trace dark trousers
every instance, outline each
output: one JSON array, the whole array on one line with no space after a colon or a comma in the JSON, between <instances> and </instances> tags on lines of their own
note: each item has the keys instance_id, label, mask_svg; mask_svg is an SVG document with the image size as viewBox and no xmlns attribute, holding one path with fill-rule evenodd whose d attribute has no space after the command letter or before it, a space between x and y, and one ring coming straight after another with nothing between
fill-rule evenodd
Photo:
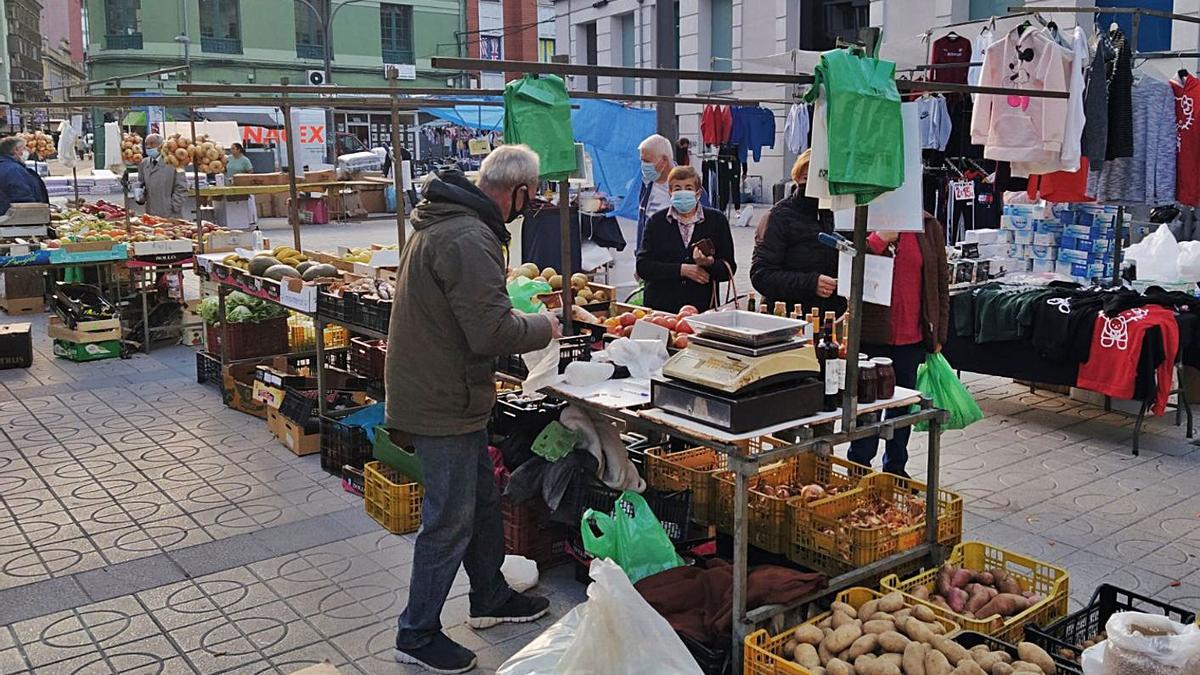
<instances>
[{"instance_id":1,"label":"dark trousers","mask_svg":"<svg viewBox=\"0 0 1200 675\"><path fill-rule=\"evenodd\" d=\"M872 357L884 357L892 359L898 387L915 388L917 368L925 359L927 354L922 344L917 344L898 346L865 344L861 346L862 351ZM883 462L883 472L907 477L906 467L908 456L908 443L911 433L911 427L903 427L894 430L892 439L886 441ZM879 437L871 437L853 441L847 456L849 460L869 467L878 451ZM898 407L886 410L886 418L898 417L906 413L906 408Z\"/></svg>"},{"instance_id":2,"label":"dark trousers","mask_svg":"<svg viewBox=\"0 0 1200 675\"><path fill-rule=\"evenodd\" d=\"M461 563L470 579L470 610L473 615L486 615L506 603L514 594L500 571L505 553L500 496L494 481L493 466L487 451L487 432L483 430L463 435L446 437L411 436L422 470L425 492L422 508L422 525L416 538L407 606L399 618L396 646L402 650L425 646L441 630L440 615Z\"/></svg>"}]
</instances>

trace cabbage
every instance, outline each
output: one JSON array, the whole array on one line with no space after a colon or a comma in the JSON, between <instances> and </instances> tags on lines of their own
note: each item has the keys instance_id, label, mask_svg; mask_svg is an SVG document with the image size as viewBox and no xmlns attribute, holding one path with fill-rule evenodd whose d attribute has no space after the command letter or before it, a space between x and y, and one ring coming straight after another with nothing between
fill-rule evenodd
<instances>
[{"instance_id":1,"label":"cabbage","mask_svg":"<svg viewBox=\"0 0 1200 675\"><path fill-rule=\"evenodd\" d=\"M288 310L280 305L236 291L226 296L226 319L232 323L257 323L277 317L287 316ZM211 296L202 300L198 308L198 312L204 321L209 324L218 322L219 303L217 297Z\"/></svg>"}]
</instances>

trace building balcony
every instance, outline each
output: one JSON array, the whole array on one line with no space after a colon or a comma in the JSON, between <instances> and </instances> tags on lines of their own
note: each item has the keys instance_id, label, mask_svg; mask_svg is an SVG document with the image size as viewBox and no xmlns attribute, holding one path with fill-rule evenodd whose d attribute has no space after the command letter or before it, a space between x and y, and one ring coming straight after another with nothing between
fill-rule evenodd
<instances>
[{"instance_id":1,"label":"building balcony","mask_svg":"<svg viewBox=\"0 0 1200 675\"><path fill-rule=\"evenodd\" d=\"M297 58L320 60L324 60L324 46L313 44L302 44L298 43L296 47Z\"/></svg>"},{"instance_id":2,"label":"building balcony","mask_svg":"<svg viewBox=\"0 0 1200 675\"><path fill-rule=\"evenodd\" d=\"M383 63L390 64L414 64L415 62L412 50L383 49L381 54Z\"/></svg>"},{"instance_id":3,"label":"building balcony","mask_svg":"<svg viewBox=\"0 0 1200 675\"><path fill-rule=\"evenodd\" d=\"M201 50L208 53L229 54L242 54L242 45L240 39L236 38L223 38L209 37L201 36Z\"/></svg>"},{"instance_id":4,"label":"building balcony","mask_svg":"<svg viewBox=\"0 0 1200 675\"><path fill-rule=\"evenodd\" d=\"M110 34L105 36L105 48L111 50L139 50L143 48L143 36L139 33L133 34Z\"/></svg>"}]
</instances>

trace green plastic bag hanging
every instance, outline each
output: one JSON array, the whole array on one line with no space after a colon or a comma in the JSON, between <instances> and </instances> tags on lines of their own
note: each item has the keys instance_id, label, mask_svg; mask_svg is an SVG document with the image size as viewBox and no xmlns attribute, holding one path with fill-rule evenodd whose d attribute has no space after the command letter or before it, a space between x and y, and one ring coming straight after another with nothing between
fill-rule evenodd
<instances>
[{"instance_id":1,"label":"green plastic bag hanging","mask_svg":"<svg viewBox=\"0 0 1200 675\"><path fill-rule=\"evenodd\" d=\"M536 296L543 293L548 293L552 291L550 284L541 280L536 281L522 276L517 276L506 284L507 292L514 308L522 313L538 313L544 304Z\"/></svg>"},{"instance_id":2,"label":"green plastic bag hanging","mask_svg":"<svg viewBox=\"0 0 1200 675\"><path fill-rule=\"evenodd\" d=\"M633 583L657 573L683 564L662 526L640 494L625 490L616 501L613 516L590 509L583 514L581 521L581 534L586 552L595 557L609 559L619 565Z\"/></svg>"},{"instance_id":3,"label":"green plastic bag hanging","mask_svg":"<svg viewBox=\"0 0 1200 675\"><path fill-rule=\"evenodd\" d=\"M950 365L941 353L930 353L925 362L918 367L916 386L921 393L932 399L934 406L949 413L949 421L944 425L944 429L962 429L983 418L984 414L965 387L957 377ZM921 421L913 427L919 431L926 431L930 424L926 421Z\"/></svg>"}]
</instances>

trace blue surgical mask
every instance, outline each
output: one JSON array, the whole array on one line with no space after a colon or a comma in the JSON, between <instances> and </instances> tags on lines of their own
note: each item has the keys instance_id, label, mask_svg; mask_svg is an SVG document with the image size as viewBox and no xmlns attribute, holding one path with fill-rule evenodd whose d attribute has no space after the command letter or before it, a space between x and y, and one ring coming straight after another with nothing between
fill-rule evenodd
<instances>
[{"instance_id":1,"label":"blue surgical mask","mask_svg":"<svg viewBox=\"0 0 1200 675\"><path fill-rule=\"evenodd\" d=\"M686 190L679 190L671 193L671 205L677 213L684 214L689 213L695 209L697 204L697 196L694 191Z\"/></svg>"},{"instance_id":2,"label":"blue surgical mask","mask_svg":"<svg viewBox=\"0 0 1200 675\"><path fill-rule=\"evenodd\" d=\"M157 158L160 152L158 148L148 148L146 151L146 155L151 158Z\"/></svg>"},{"instance_id":3,"label":"blue surgical mask","mask_svg":"<svg viewBox=\"0 0 1200 675\"><path fill-rule=\"evenodd\" d=\"M645 182L653 182L658 180L660 173L654 162L643 162L641 164L641 169Z\"/></svg>"}]
</instances>

